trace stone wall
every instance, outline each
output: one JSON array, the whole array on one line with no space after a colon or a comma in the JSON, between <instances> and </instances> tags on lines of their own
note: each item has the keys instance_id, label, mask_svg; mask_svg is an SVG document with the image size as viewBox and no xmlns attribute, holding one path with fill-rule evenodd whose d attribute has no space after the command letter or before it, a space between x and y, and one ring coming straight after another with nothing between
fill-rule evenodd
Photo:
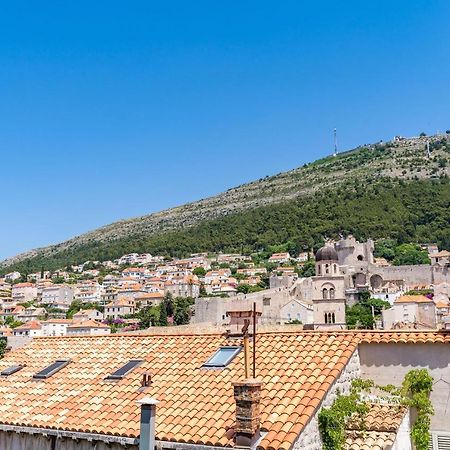
<instances>
[{"instance_id":1,"label":"stone wall","mask_svg":"<svg viewBox=\"0 0 450 450\"><path fill-rule=\"evenodd\" d=\"M210 323L214 325L222 325L228 323L230 319L226 316L226 312L230 310L246 309L251 310L255 301L258 311L263 311L259 322L262 324L275 323L273 324L282 323L281 312L281 307L288 303L292 297L288 288L278 288L276 289L270 289L245 295L241 294L225 298L217 297L205 297L197 298L195 304L195 312L192 323Z\"/></svg>"},{"instance_id":2,"label":"stone wall","mask_svg":"<svg viewBox=\"0 0 450 450\"><path fill-rule=\"evenodd\" d=\"M320 435L318 423L318 415L322 407L330 407L336 398L338 390L344 395L349 393L352 381L356 378L360 377L360 363L358 350L355 351L341 374L336 380L317 409L317 411L303 430L298 439L293 446L294 450L322 450L323 446Z\"/></svg>"}]
</instances>

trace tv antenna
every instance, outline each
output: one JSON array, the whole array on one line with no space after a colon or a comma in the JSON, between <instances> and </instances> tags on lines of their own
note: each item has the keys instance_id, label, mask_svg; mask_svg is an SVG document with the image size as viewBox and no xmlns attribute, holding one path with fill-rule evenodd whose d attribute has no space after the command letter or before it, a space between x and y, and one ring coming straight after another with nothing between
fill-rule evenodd
<instances>
[{"instance_id":1,"label":"tv antenna","mask_svg":"<svg viewBox=\"0 0 450 450\"><path fill-rule=\"evenodd\" d=\"M337 156L338 152L337 143L337 130L338 129L334 128L334 151L333 155L334 157Z\"/></svg>"}]
</instances>

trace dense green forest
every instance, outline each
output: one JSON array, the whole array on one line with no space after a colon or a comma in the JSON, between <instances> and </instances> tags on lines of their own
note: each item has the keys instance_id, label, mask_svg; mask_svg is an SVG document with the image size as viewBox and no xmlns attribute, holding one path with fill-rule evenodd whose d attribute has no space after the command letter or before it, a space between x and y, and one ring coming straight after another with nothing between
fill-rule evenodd
<instances>
[{"instance_id":1,"label":"dense green forest","mask_svg":"<svg viewBox=\"0 0 450 450\"><path fill-rule=\"evenodd\" d=\"M240 252L248 254L266 249L271 245L288 244L288 249L294 254L299 251L320 246L326 238L337 238L351 233L358 239L392 239L399 243L422 242L437 242L440 248L450 249L450 185L448 176L434 179L404 181L400 179L369 177L344 183L330 189L318 190L315 194L280 203L260 207L233 214L174 231L148 235L130 235L119 239L102 242L94 241L65 250L50 257L34 257L4 269L2 273L15 269L25 273L37 271L43 267L50 270L85 261L114 259L129 252L149 252L153 254L181 257L194 252Z\"/></svg>"}]
</instances>

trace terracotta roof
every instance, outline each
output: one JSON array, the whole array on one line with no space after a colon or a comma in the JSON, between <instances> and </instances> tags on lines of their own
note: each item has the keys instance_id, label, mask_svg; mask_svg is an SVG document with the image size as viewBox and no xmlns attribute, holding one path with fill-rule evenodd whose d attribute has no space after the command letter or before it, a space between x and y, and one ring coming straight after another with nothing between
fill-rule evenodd
<instances>
[{"instance_id":1,"label":"terracotta roof","mask_svg":"<svg viewBox=\"0 0 450 450\"><path fill-rule=\"evenodd\" d=\"M438 308L448 308L450 306L448 302L441 301L437 301L435 305Z\"/></svg>"},{"instance_id":2,"label":"terracotta roof","mask_svg":"<svg viewBox=\"0 0 450 450\"><path fill-rule=\"evenodd\" d=\"M13 289L18 288L30 287L34 287L37 286L33 283L28 282L24 282L22 283L18 283L12 286Z\"/></svg>"},{"instance_id":3,"label":"terracotta roof","mask_svg":"<svg viewBox=\"0 0 450 450\"><path fill-rule=\"evenodd\" d=\"M47 320L40 322L43 324L54 324L52 323L59 324L72 324L74 320L70 319L47 319Z\"/></svg>"},{"instance_id":4,"label":"terracotta roof","mask_svg":"<svg viewBox=\"0 0 450 450\"><path fill-rule=\"evenodd\" d=\"M73 323L67 327L72 329L75 328L109 328L107 325L99 323L95 321L91 320L85 320L85 321Z\"/></svg>"},{"instance_id":5,"label":"terracotta roof","mask_svg":"<svg viewBox=\"0 0 450 450\"><path fill-rule=\"evenodd\" d=\"M16 363L27 364L24 368L11 376L0 379L0 422L5 424L137 437L139 433L139 408L135 400L149 396L158 399L156 436L158 440L186 442L202 445L233 446L233 428L235 421L235 405L232 382L243 378L243 351L223 370L202 369L201 365L222 345L237 345L239 341L227 339L223 334L206 335L124 335L80 337L38 338L28 345L6 355L0 362L0 369ZM359 339L357 333L297 333L261 333L257 338L257 377L263 380L261 426L262 431L267 432L259 444L259 449L289 449L317 409L329 388L341 372L355 350ZM32 375L61 357L72 359L71 363L43 382L38 383L31 381ZM132 371L123 379L114 383L103 381L106 376L126 363L131 359L143 359L144 363ZM147 371L152 372L152 385L144 391L139 391L142 374Z\"/></svg>"},{"instance_id":6,"label":"terracotta roof","mask_svg":"<svg viewBox=\"0 0 450 450\"><path fill-rule=\"evenodd\" d=\"M81 309L76 313L72 316L84 316L94 312L99 312L98 310L94 309L84 309L86 310Z\"/></svg>"},{"instance_id":7,"label":"terracotta roof","mask_svg":"<svg viewBox=\"0 0 450 450\"><path fill-rule=\"evenodd\" d=\"M423 295L403 295L398 298L393 302L395 303L433 303L433 300Z\"/></svg>"},{"instance_id":8,"label":"terracotta roof","mask_svg":"<svg viewBox=\"0 0 450 450\"><path fill-rule=\"evenodd\" d=\"M432 257L450 257L450 252L446 250L444 250L437 253L430 253L429 256Z\"/></svg>"},{"instance_id":9,"label":"terracotta roof","mask_svg":"<svg viewBox=\"0 0 450 450\"><path fill-rule=\"evenodd\" d=\"M149 298L164 298L164 293L160 292L147 292L149 293L144 293L137 296L136 299Z\"/></svg>"},{"instance_id":10,"label":"terracotta roof","mask_svg":"<svg viewBox=\"0 0 450 450\"><path fill-rule=\"evenodd\" d=\"M344 450L390 450L395 441L396 436L396 432L386 432L364 431L359 431L354 430L347 432L346 439L344 446Z\"/></svg>"},{"instance_id":11,"label":"terracotta roof","mask_svg":"<svg viewBox=\"0 0 450 450\"><path fill-rule=\"evenodd\" d=\"M369 405L369 411L362 422L358 419L350 420L346 427L346 440L344 448L347 450L389 450L394 442L396 437L397 431L406 413L406 407L395 404L386 404L374 403Z\"/></svg>"},{"instance_id":12,"label":"terracotta roof","mask_svg":"<svg viewBox=\"0 0 450 450\"><path fill-rule=\"evenodd\" d=\"M362 343L409 343L413 344L420 343L450 343L450 333L435 331L422 331L402 330L400 331L370 331L357 333L361 344Z\"/></svg>"},{"instance_id":13,"label":"terracotta roof","mask_svg":"<svg viewBox=\"0 0 450 450\"><path fill-rule=\"evenodd\" d=\"M22 330L39 330L43 327L41 327L41 322L32 320L20 326L13 329L13 331Z\"/></svg>"}]
</instances>

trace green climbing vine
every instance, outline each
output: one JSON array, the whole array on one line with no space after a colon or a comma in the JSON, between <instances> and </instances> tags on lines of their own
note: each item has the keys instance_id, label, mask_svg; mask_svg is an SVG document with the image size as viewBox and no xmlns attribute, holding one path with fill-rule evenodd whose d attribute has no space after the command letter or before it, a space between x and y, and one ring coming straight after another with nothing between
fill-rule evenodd
<instances>
[{"instance_id":1,"label":"green climbing vine","mask_svg":"<svg viewBox=\"0 0 450 450\"><path fill-rule=\"evenodd\" d=\"M2 358L6 350L7 345L7 341L5 337L0 337L0 359Z\"/></svg>"},{"instance_id":2,"label":"green climbing vine","mask_svg":"<svg viewBox=\"0 0 450 450\"><path fill-rule=\"evenodd\" d=\"M346 436L346 427L348 420L359 421L360 429L364 431L364 419L369 410L367 403L363 396L373 390L383 391L388 395L385 399L414 409L416 413L416 419L411 429L411 438L417 450L427 450L429 441L430 418L434 411L429 397L432 390L433 379L426 369L416 369L408 372L399 388L392 385L382 386L377 385L371 380L356 379L352 383L349 394L343 395L338 392L337 397L329 408L322 408L318 417L320 432L324 450L343 450Z\"/></svg>"}]
</instances>

